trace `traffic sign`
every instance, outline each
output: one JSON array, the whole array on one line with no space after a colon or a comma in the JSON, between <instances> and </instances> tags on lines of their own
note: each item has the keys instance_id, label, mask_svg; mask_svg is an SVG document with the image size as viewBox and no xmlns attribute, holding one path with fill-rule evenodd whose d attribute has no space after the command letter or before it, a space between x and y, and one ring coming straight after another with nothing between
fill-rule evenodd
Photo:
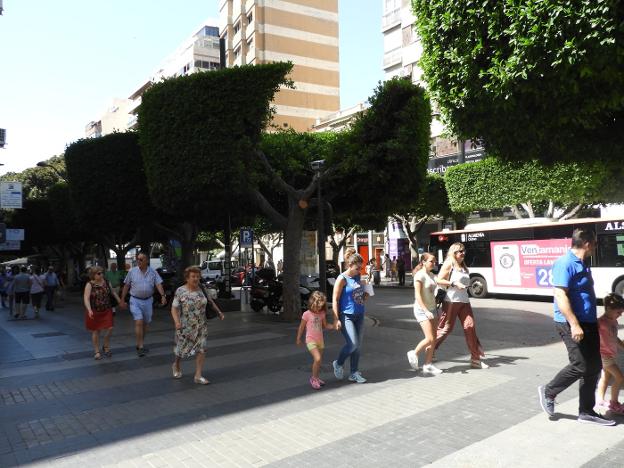
<instances>
[{"instance_id":1,"label":"traffic sign","mask_svg":"<svg viewBox=\"0 0 624 468\"><path fill-rule=\"evenodd\" d=\"M22 209L22 182L0 182L0 207L4 209Z\"/></svg>"},{"instance_id":2,"label":"traffic sign","mask_svg":"<svg viewBox=\"0 0 624 468\"><path fill-rule=\"evenodd\" d=\"M240 231L240 238L239 242L240 248L253 248L253 229L251 228L241 228Z\"/></svg>"},{"instance_id":3,"label":"traffic sign","mask_svg":"<svg viewBox=\"0 0 624 468\"><path fill-rule=\"evenodd\" d=\"M0 242L4 242L4 240L11 241L25 241L25 233L24 229L6 228L6 235L1 238ZM0 224L0 231L2 230L4 225Z\"/></svg>"}]
</instances>

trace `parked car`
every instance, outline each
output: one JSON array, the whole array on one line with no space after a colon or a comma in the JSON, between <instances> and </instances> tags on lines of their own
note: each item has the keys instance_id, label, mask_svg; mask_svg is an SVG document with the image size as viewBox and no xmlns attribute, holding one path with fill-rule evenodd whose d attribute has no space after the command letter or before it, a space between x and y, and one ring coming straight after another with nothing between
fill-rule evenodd
<instances>
[{"instance_id":1,"label":"parked car","mask_svg":"<svg viewBox=\"0 0 624 468\"><path fill-rule=\"evenodd\" d=\"M201 275L204 280L216 280L224 275L225 269L225 260L216 259L214 260L208 260L203 262L200 267ZM238 267L238 261L231 261L230 265L230 269L231 275Z\"/></svg>"}]
</instances>

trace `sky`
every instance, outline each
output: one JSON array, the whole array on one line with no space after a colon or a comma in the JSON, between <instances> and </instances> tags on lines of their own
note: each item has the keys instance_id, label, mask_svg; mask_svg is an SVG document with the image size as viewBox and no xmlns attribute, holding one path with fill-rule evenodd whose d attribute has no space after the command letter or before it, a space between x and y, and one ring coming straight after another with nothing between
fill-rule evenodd
<instances>
[{"instance_id":1,"label":"sky","mask_svg":"<svg viewBox=\"0 0 624 468\"><path fill-rule=\"evenodd\" d=\"M196 32L207 18L218 18L218 0L31 0L3 0L4 13L0 18L0 127L7 130L7 144L0 152L0 174L21 171L55 155L62 154L67 145L84 136L85 127L90 121L99 119L115 98L126 98L187 38ZM339 0L340 36L340 74L341 108L347 108L367 99L383 76L382 68L383 42L381 31L382 0Z\"/></svg>"}]
</instances>

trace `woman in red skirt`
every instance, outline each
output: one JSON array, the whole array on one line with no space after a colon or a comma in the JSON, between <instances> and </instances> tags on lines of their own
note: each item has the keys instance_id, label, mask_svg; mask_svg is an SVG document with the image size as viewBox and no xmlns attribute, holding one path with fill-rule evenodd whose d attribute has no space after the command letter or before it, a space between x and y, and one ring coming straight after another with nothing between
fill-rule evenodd
<instances>
[{"instance_id":1,"label":"woman in red skirt","mask_svg":"<svg viewBox=\"0 0 624 468\"><path fill-rule=\"evenodd\" d=\"M105 280L103 274L103 270L100 266L90 267L88 272L89 280L85 287L83 299L86 310L85 321L86 328L92 332L92 340L94 351L94 359L98 360L102 359L102 355L109 357L113 356L110 349L110 337L112 333L113 325L113 314L110 296L112 294L119 303L120 301L118 295ZM99 343L101 330L105 330L104 338L104 342L101 352Z\"/></svg>"}]
</instances>

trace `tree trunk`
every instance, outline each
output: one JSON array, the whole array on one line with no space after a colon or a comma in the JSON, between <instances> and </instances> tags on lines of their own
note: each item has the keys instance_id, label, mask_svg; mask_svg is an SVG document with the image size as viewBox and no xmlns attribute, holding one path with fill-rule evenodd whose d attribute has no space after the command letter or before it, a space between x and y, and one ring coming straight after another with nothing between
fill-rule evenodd
<instances>
[{"instance_id":1,"label":"tree trunk","mask_svg":"<svg viewBox=\"0 0 624 468\"><path fill-rule=\"evenodd\" d=\"M184 222L180 225L179 232L179 239L181 246L181 258L180 267L177 275L180 276L183 270L194 263L194 255L198 230L197 226L188 222Z\"/></svg>"},{"instance_id":2,"label":"tree trunk","mask_svg":"<svg viewBox=\"0 0 624 468\"><path fill-rule=\"evenodd\" d=\"M292 321L300 319L301 315L301 300L299 291L300 279L300 254L305 216L305 211L298 206L296 202L289 200L289 214L286 228L284 234L284 263L283 286L283 309L282 320L287 321Z\"/></svg>"}]
</instances>

